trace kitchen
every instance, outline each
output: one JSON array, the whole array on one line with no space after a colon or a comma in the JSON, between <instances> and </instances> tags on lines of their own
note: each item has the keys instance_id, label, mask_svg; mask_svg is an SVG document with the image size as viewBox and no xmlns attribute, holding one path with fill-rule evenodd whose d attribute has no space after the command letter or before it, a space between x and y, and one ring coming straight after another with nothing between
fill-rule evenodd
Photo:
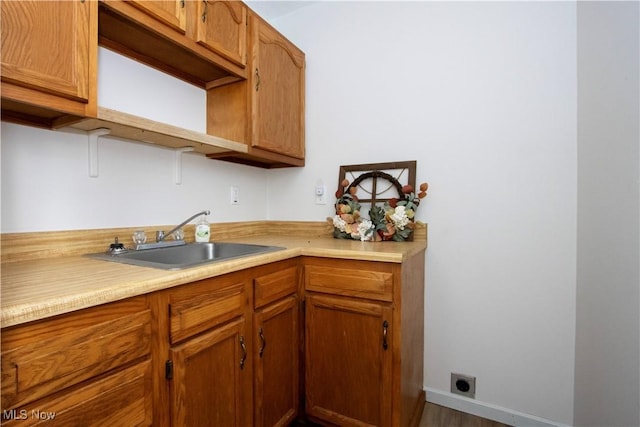
<instances>
[{"instance_id":1,"label":"kitchen","mask_svg":"<svg viewBox=\"0 0 640 427\"><path fill-rule=\"evenodd\" d=\"M637 93L638 33L638 3L601 3L315 2L271 22L306 54L306 167L269 170L223 162L188 153L182 155L182 184L174 184L174 151L102 137L99 145L99 177L87 177L87 136L2 123L2 233L95 229L173 224L201 209L212 209L211 223L269 220L288 221L322 221L331 214L331 205L315 205L313 189L320 180L333 192L339 165L417 159L419 180L431 183L430 193L416 218L429 224L429 248L426 255L425 384L428 400L492 415L546 425L637 425L639 396L638 173L637 96L623 103L621 94ZM102 105L190 129L204 127L204 94L187 85L101 49L99 98ZM448 392L451 371L474 375L478 380L475 400L457 399ZM594 121L600 109L615 102L620 120ZM229 187L239 187L239 205L229 204ZM604 76L595 72L599 63L617 64ZM602 62L596 55L619 55ZM613 92L596 92L602 85ZM609 257L622 251L625 257Z\"/></svg>"}]
</instances>

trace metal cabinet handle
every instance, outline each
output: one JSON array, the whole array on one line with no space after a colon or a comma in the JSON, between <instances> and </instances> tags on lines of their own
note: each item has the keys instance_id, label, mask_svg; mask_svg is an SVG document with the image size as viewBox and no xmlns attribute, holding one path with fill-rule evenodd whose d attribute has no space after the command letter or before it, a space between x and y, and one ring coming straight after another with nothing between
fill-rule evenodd
<instances>
[{"instance_id":1,"label":"metal cabinet handle","mask_svg":"<svg viewBox=\"0 0 640 427\"><path fill-rule=\"evenodd\" d=\"M388 336L388 322L385 320L382 325L383 327L383 349L386 350L388 349L387 334Z\"/></svg>"},{"instance_id":2,"label":"metal cabinet handle","mask_svg":"<svg viewBox=\"0 0 640 427\"><path fill-rule=\"evenodd\" d=\"M184 8L185 6L185 0L181 0L180 2L181 8Z\"/></svg>"},{"instance_id":3,"label":"metal cabinet handle","mask_svg":"<svg viewBox=\"0 0 640 427\"><path fill-rule=\"evenodd\" d=\"M243 336L240 336L239 340L241 349L242 349L243 354L240 360L240 365L241 371L244 367L247 355L247 351L245 343L245 340Z\"/></svg>"},{"instance_id":4,"label":"metal cabinet handle","mask_svg":"<svg viewBox=\"0 0 640 427\"><path fill-rule=\"evenodd\" d=\"M255 88L256 93L259 89L261 81L260 80L260 75L258 67L257 69L256 67L255 72L256 81Z\"/></svg>"},{"instance_id":5,"label":"metal cabinet handle","mask_svg":"<svg viewBox=\"0 0 640 427\"><path fill-rule=\"evenodd\" d=\"M201 19L203 23L206 22L206 18L207 14L208 4L207 0L203 0L203 12L201 16Z\"/></svg>"},{"instance_id":6,"label":"metal cabinet handle","mask_svg":"<svg viewBox=\"0 0 640 427\"><path fill-rule=\"evenodd\" d=\"M262 358L266 345L266 341L264 336L263 329L261 328L259 328L259 330L258 334L261 341L261 345L259 351L259 357Z\"/></svg>"}]
</instances>

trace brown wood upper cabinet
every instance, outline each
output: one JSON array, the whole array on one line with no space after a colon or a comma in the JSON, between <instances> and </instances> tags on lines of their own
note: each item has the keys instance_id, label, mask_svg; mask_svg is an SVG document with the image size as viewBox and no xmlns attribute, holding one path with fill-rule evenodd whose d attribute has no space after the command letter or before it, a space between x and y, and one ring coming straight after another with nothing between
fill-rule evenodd
<instances>
[{"instance_id":1,"label":"brown wood upper cabinet","mask_svg":"<svg viewBox=\"0 0 640 427\"><path fill-rule=\"evenodd\" d=\"M252 91L255 95L253 99L253 109L257 118L253 128L252 146L258 148L304 160L304 78L305 62L303 53L263 20L253 15L254 58L253 71L251 75Z\"/></svg>"},{"instance_id":2,"label":"brown wood upper cabinet","mask_svg":"<svg viewBox=\"0 0 640 427\"><path fill-rule=\"evenodd\" d=\"M208 133L244 143L249 146L249 152L246 156L235 153L212 154L211 158L218 158L269 167L303 166L305 155L305 54L266 22L254 13L250 12L249 21L250 53L248 67L248 80L220 87L209 87L207 94L207 127Z\"/></svg>"},{"instance_id":3,"label":"brown wood upper cabinet","mask_svg":"<svg viewBox=\"0 0 640 427\"><path fill-rule=\"evenodd\" d=\"M197 2L196 14L190 19L196 23L189 27L190 35L201 45L223 56L233 62L243 67L247 64L247 8L243 3L236 1L223 1L203 0Z\"/></svg>"},{"instance_id":4,"label":"brown wood upper cabinet","mask_svg":"<svg viewBox=\"0 0 640 427\"><path fill-rule=\"evenodd\" d=\"M79 117L95 115L97 107L96 98L97 36L97 3L92 1L25 1L0 1L2 52L1 72L2 110L3 120L8 119L21 123L30 122L47 127L53 127L56 123L65 122L71 116Z\"/></svg>"},{"instance_id":5,"label":"brown wood upper cabinet","mask_svg":"<svg viewBox=\"0 0 640 427\"><path fill-rule=\"evenodd\" d=\"M182 33L186 33L186 15L185 10L186 2L182 0L130 0L131 4L143 10L156 19L162 22L168 26Z\"/></svg>"},{"instance_id":6,"label":"brown wood upper cabinet","mask_svg":"<svg viewBox=\"0 0 640 427\"><path fill-rule=\"evenodd\" d=\"M212 0L161 0L157 1L141 0L129 0L134 5L168 26L181 33L186 34L202 46L243 67L246 65L247 21L247 8L242 2L236 1Z\"/></svg>"},{"instance_id":7,"label":"brown wood upper cabinet","mask_svg":"<svg viewBox=\"0 0 640 427\"><path fill-rule=\"evenodd\" d=\"M203 88L226 84L244 79L248 76L245 69L246 61L247 7L240 1L188 0L136 0L132 1L112 0L100 0L99 43L119 53L159 69L169 74Z\"/></svg>"},{"instance_id":8,"label":"brown wood upper cabinet","mask_svg":"<svg viewBox=\"0 0 640 427\"><path fill-rule=\"evenodd\" d=\"M57 1L25 0L21 1L0 1L2 24L2 61L1 66L2 120L54 129L72 125L86 118L100 118L97 96L97 58L99 45L207 90L207 134L243 144L235 151L227 146L209 157L264 167L303 166L305 157L304 99L305 95L305 54L240 1L202 0L85 0Z\"/></svg>"}]
</instances>

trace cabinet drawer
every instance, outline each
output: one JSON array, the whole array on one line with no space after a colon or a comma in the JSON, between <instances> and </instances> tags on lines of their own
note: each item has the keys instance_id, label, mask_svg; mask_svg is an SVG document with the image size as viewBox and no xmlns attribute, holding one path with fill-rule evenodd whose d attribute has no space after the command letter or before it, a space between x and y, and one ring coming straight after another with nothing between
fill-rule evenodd
<instances>
[{"instance_id":1,"label":"cabinet drawer","mask_svg":"<svg viewBox=\"0 0 640 427\"><path fill-rule=\"evenodd\" d=\"M189 285L171 295L170 300L170 336L172 345L187 338L240 316L244 313L246 296L246 280L242 276L234 275L230 277L223 277L206 280Z\"/></svg>"},{"instance_id":2,"label":"cabinet drawer","mask_svg":"<svg viewBox=\"0 0 640 427\"><path fill-rule=\"evenodd\" d=\"M329 261L317 264L308 264L304 266L305 290L340 295L359 297L391 302L393 294L393 274L386 264L342 261L327 260Z\"/></svg>"},{"instance_id":3,"label":"cabinet drawer","mask_svg":"<svg viewBox=\"0 0 640 427\"><path fill-rule=\"evenodd\" d=\"M78 426L151 426L153 421L152 410L152 387L151 364L148 360L133 366L92 382L51 399L44 399L18 409L3 412L2 417L4 426L30 426L49 422L53 422L57 425Z\"/></svg>"},{"instance_id":4,"label":"cabinet drawer","mask_svg":"<svg viewBox=\"0 0 640 427\"><path fill-rule=\"evenodd\" d=\"M258 308L291 294L295 293L297 289L298 273L298 268L294 266L273 273L260 276L254 279L254 288L255 308Z\"/></svg>"},{"instance_id":5,"label":"cabinet drawer","mask_svg":"<svg viewBox=\"0 0 640 427\"><path fill-rule=\"evenodd\" d=\"M151 331L151 312L146 306L146 299L142 298L128 302L116 303L90 309L49 320L3 330L2 341L2 408L6 409L27 403L111 370L115 368L144 357L150 353Z\"/></svg>"}]
</instances>

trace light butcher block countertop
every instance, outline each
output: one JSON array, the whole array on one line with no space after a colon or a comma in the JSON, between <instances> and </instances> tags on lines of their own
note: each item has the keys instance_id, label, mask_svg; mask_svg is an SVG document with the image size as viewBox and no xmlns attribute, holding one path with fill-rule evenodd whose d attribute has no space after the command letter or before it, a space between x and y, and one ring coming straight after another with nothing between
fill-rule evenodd
<instances>
[{"instance_id":1,"label":"light butcher block countertop","mask_svg":"<svg viewBox=\"0 0 640 427\"><path fill-rule=\"evenodd\" d=\"M98 260L79 255L46 257L8 262L3 262L1 270L1 327L8 327L122 299L152 292L191 282L299 256L311 256L399 263L426 248L426 239L412 242L382 242L374 243L334 239L328 236L317 236L305 237L281 234L259 234L236 238L212 239L216 241L229 241L285 247L284 250L208 264L176 271L170 271Z\"/></svg>"}]
</instances>

